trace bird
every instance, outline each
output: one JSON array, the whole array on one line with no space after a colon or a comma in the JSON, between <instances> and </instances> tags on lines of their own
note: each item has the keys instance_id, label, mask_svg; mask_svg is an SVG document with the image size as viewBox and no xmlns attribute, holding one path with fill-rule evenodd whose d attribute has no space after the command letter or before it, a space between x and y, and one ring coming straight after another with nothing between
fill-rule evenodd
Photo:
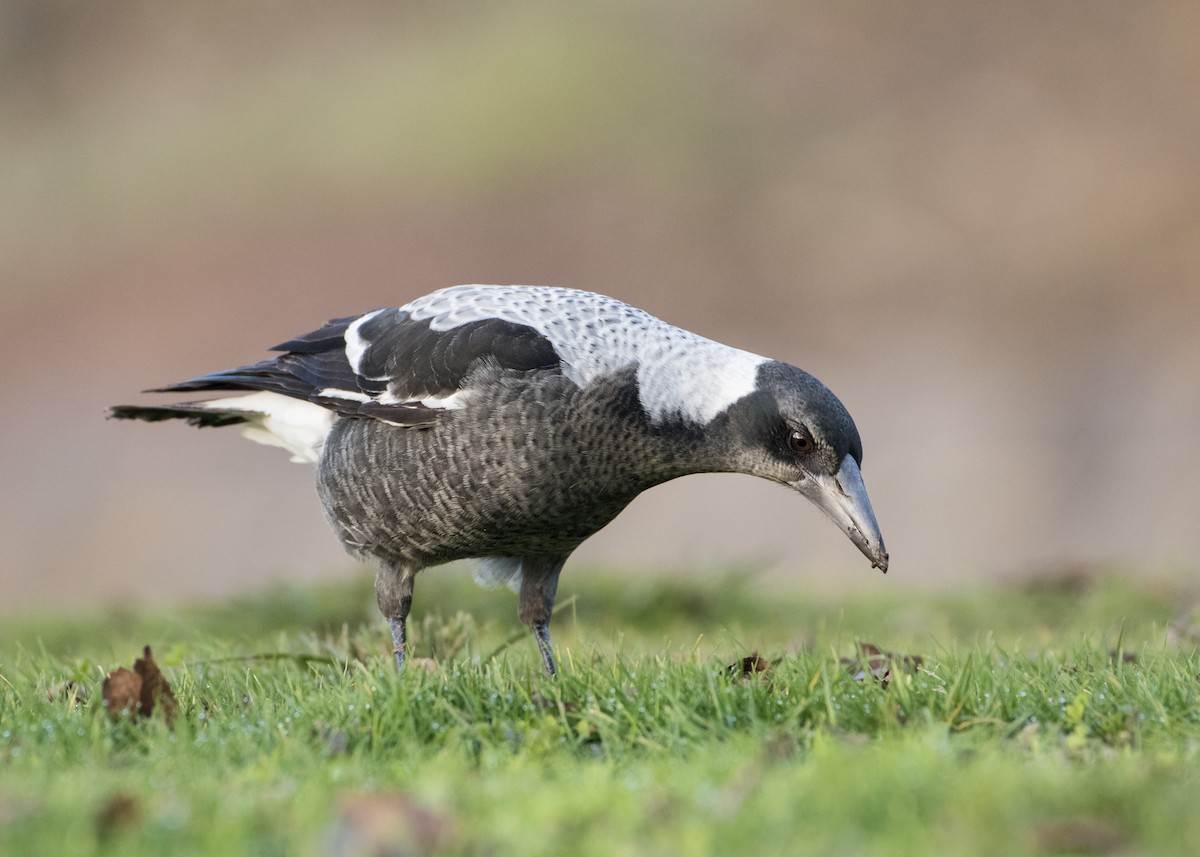
<instances>
[{"instance_id":1,"label":"bird","mask_svg":"<svg viewBox=\"0 0 1200 857\"><path fill-rule=\"evenodd\" d=\"M350 554L376 562L376 604L390 626L396 670L404 668L415 577L427 568L462 559L479 560L476 580L484 586L508 585L518 593L518 618L532 629L546 674L557 674L549 627L561 569L575 548L615 518L642 490L701 471L750 474L793 489L820 508L870 561L886 574L889 558L861 475L862 443L855 423L841 401L815 377L795 366L704 338L609 296L561 287L464 285L444 288L399 306L331 320L316 330L273 346L271 358L147 391L176 394L229 394L159 406L121 405L109 409L110 418L152 421L182 419L199 428L241 425L247 439L285 449L294 461L315 464L316 487L330 526Z\"/></svg>"}]
</instances>

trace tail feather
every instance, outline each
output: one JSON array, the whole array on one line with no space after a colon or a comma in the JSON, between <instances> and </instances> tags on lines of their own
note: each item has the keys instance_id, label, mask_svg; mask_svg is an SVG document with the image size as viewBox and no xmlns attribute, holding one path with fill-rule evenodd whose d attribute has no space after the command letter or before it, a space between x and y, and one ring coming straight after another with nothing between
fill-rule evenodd
<instances>
[{"instance_id":1,"label":"tail feather","mask_svg":"<svg viewBox=\"0 0 1200 857\"><path fill-rule=\"evenodd\" d=\"M217 399L160 406L121 405L109 409L108 417L119 419L134 419L154 422L172 419L183 419L193 426L210 427L245 424L244 435L255 442L283 448L291 453L293 461L312 463L317 461L335 416L333 412L316 404L268 391L258 391L252 393Z\"/></svg>"},{"instance_id":2,"label":"tail feather","mask_svg":"<svg viewBox=\"0 0 1200 857\"><path fill-rule=\"evenodd\" d=\"M191 425L199 427L218 427L249 422L253 419L252 415L244 412L214 411L197 403L182 403L168 406L147 406L121 405L110 408L107 413L108 418L138 420L153 422L163 421L171 419L184 419Z\"/></svg>"},{"instance_id":3,"label":"tail feather","mask_svg":"<svg viewBox=\"0 0 1200 857\"><path fill-rule=\"evenodd\" d=\"M343 391L359 391L358 382L342 351L328 351L311 353L293 352L245 366L213 373L148 391L159 393L226 391L264 391L315 403L339 413L355 415L366 396L322 395L326 388Z\"/></svg>"}]
</instances>

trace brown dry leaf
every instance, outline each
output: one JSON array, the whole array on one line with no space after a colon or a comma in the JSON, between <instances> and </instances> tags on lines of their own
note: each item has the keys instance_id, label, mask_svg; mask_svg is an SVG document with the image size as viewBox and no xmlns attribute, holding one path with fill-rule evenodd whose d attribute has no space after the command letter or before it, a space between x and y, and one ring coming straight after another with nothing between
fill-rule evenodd
<instances>
[{"instance_id":1,"label":"brown dry leaf","mask_svg":"<svg viewBox=\"0 0 1200 857\"><path fill-rule=\"evenodd\" d=\"M132 671L122 667L107 676L102 687L103 703L115 721L126 711L131 718L149 717L157 704L168 723L172 722L178 708L178 703L152 656L150 646L144 648L144 657L136 660Z\"/></svg>"},{"instance_id":2,"label":"brown dry leaf","mask_svg":"<svg viewBox=\"0 0 1200 857\"><path fill-rule=\"evenodd\" d=\"M178 708L178 703L169 685L152 657L151 649L148 644L144 649L144 657L135 661L134 670L143 678L140 701L140 714L146 718L152 714L156 703L160 708L168 724L172 723Z\"/></svg>"},{"instance_id":3,"label":"brown dry leaf","mask_svg":"<svg viewBox=\"0 0 1200 857\"><path fill-rule=\"evenodd\" d=\"M122 666L106 677L102 689L103 703L114 721L127 712L132 719L137 717L143 681L140 675Z\"/></svg>"},{"instance_id":4,"label":"brown dry leaf","mask_svg":"<svg viewBox=\"0 0 1200 857\"><path fill-rule=\"evenodd\" d=\"M454 825L452 818L422 806L405 794L349 794L341 798L337 822L330 840L330 853L335 857L361 857L365 855L401 855L409 857L432 854L452 836Z\"/></svg>"},{"instance_id":5,"label":"brown dry leaf","mask_svg":"<svg viewBox=\"0 0 1200 857\"><path fill-rule=\"evenodd\" d=\"M728 666L726 671L732 676L748 680L760 674L764 678L769 678L774 669L770 661L761 657L757 651Z\"/></svg>"},{"instance_id":6,"label":"brown dry leaf","mask_svg":"<svg viewBox=\"0 0 1200 857\"><path fill-rule=\"evenodd\" d=\"M894 665L900 665L913 674L923 665L923 656L900 654L882 649L873 644L860 642L856 644L860 654L857 659L843 658L839 662L850 670L855 681L863 681L868 675L879 680L885 689L891 679L891 670Z\"/></svg>"},{"instance_id":7,"label":"brown dry leaf","mask_svg":"<svg viewBox=\"0 0 1200 857\"><path fill-rule=\"evenodd\" d=\"M1051 854L1080 854L1101 855L1114 853L1122 849L1126 843L1126 836L1121 829L1106 819L1090 816L1081 816L1062 819L1040 825L1034 831L1036 844L1039 851Z\"/></svg>"},{"instance_id":8,"label":"brown dry leaf","mask_svg":"<svg viewBox=\"0 0 1200 857\"><path fill-rule=\"evenodd\" d=\"M102 839L106 839L118 831L131 827L137 823L141 816L141 810L139 804L133 796L123 793L117 793L110 796L96 813L95 822L98 836Z\"/></svg>"},{"instance_id":9,"label":"brown dry leaf","mask_svg":"<svg viewBox=\"0 0 1200 857\"><path fill-rule=\"evenodd\" d=\"M889 660L885 652L873 644L860 642L856 644L859 654L858 658L841 658L841 663L851 669L855 681L863 681L868 674L875 678L886 678L889 668Z\"/></svg>"}]
</instances>

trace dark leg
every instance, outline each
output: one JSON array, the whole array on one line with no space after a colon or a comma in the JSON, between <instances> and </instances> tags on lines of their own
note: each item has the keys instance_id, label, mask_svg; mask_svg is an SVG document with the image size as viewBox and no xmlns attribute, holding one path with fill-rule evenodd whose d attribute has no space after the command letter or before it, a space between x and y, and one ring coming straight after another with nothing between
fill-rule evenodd
<instances>
[{"instance_id":1,"label":"dark leg","mask_svg":"<svg viewBox=\"0 0 1200 857\"><path fill-rule=\"evenodd\" d=\"M391 628L396 668L398 672L403 670L406 652L406 621L411 608L415 576L417 569L411 567L381 563L376 576L376 593L377 603L381 612L387 620Z\"/></svg>"},{"instance_id":2,"label":"dark leg","mask_svg":"<svg viewBox=\"0 0 1200 857\"><path fill-rule=\"evenodd\" d=\"M553 651L547 622L537 622L532 627L543 661L545 670L550 677L556 677L556 667L554 662Z\"/></svg>"},{"instance_id":3,"label":"dark leg","mask_svg":"<svg viewBox=\"0 0 1200 857\"><path fill-rule=\"evenodd\" d=\"M556 672L548 625L553 609L559 574L565 562L565 558L525 558L522 563L522 581L519 597L519 619L533 629L547 674L554 678Z\"/></svg>"}]
</instances>

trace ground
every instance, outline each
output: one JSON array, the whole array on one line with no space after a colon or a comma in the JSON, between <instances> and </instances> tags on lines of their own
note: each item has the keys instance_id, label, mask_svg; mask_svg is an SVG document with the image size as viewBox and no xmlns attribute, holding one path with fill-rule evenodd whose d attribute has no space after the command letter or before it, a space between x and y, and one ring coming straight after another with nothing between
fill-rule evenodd
<instances>
[{"instance_id":1,"label":"ground","mask_svg":"<svg viewBox=\"0 0 1200 857\"><path fill-rule=\"evenodd\" d=\"M547 855L696 854L1192 854L1200 836L1200 661L1193 586L1180 582L1136 583L1115 575L1071 574L1043 583L942 595L885 588L820 599L747 575L701 584L631 582L573 568L564 578L554 625L562 673L556 682L543 677L532 639L515 620L515 595L477 590L457 571L433 572L418 589L414 661L406 675L394 675L366 579L335 588L272 590L225 605L20 620L0 632L0 853L13 854ZM102 689L104 676L142 656L148 643L176 702L172 719L164 696L149 717L109 714Z\"/></svg>"}]
</instances>

